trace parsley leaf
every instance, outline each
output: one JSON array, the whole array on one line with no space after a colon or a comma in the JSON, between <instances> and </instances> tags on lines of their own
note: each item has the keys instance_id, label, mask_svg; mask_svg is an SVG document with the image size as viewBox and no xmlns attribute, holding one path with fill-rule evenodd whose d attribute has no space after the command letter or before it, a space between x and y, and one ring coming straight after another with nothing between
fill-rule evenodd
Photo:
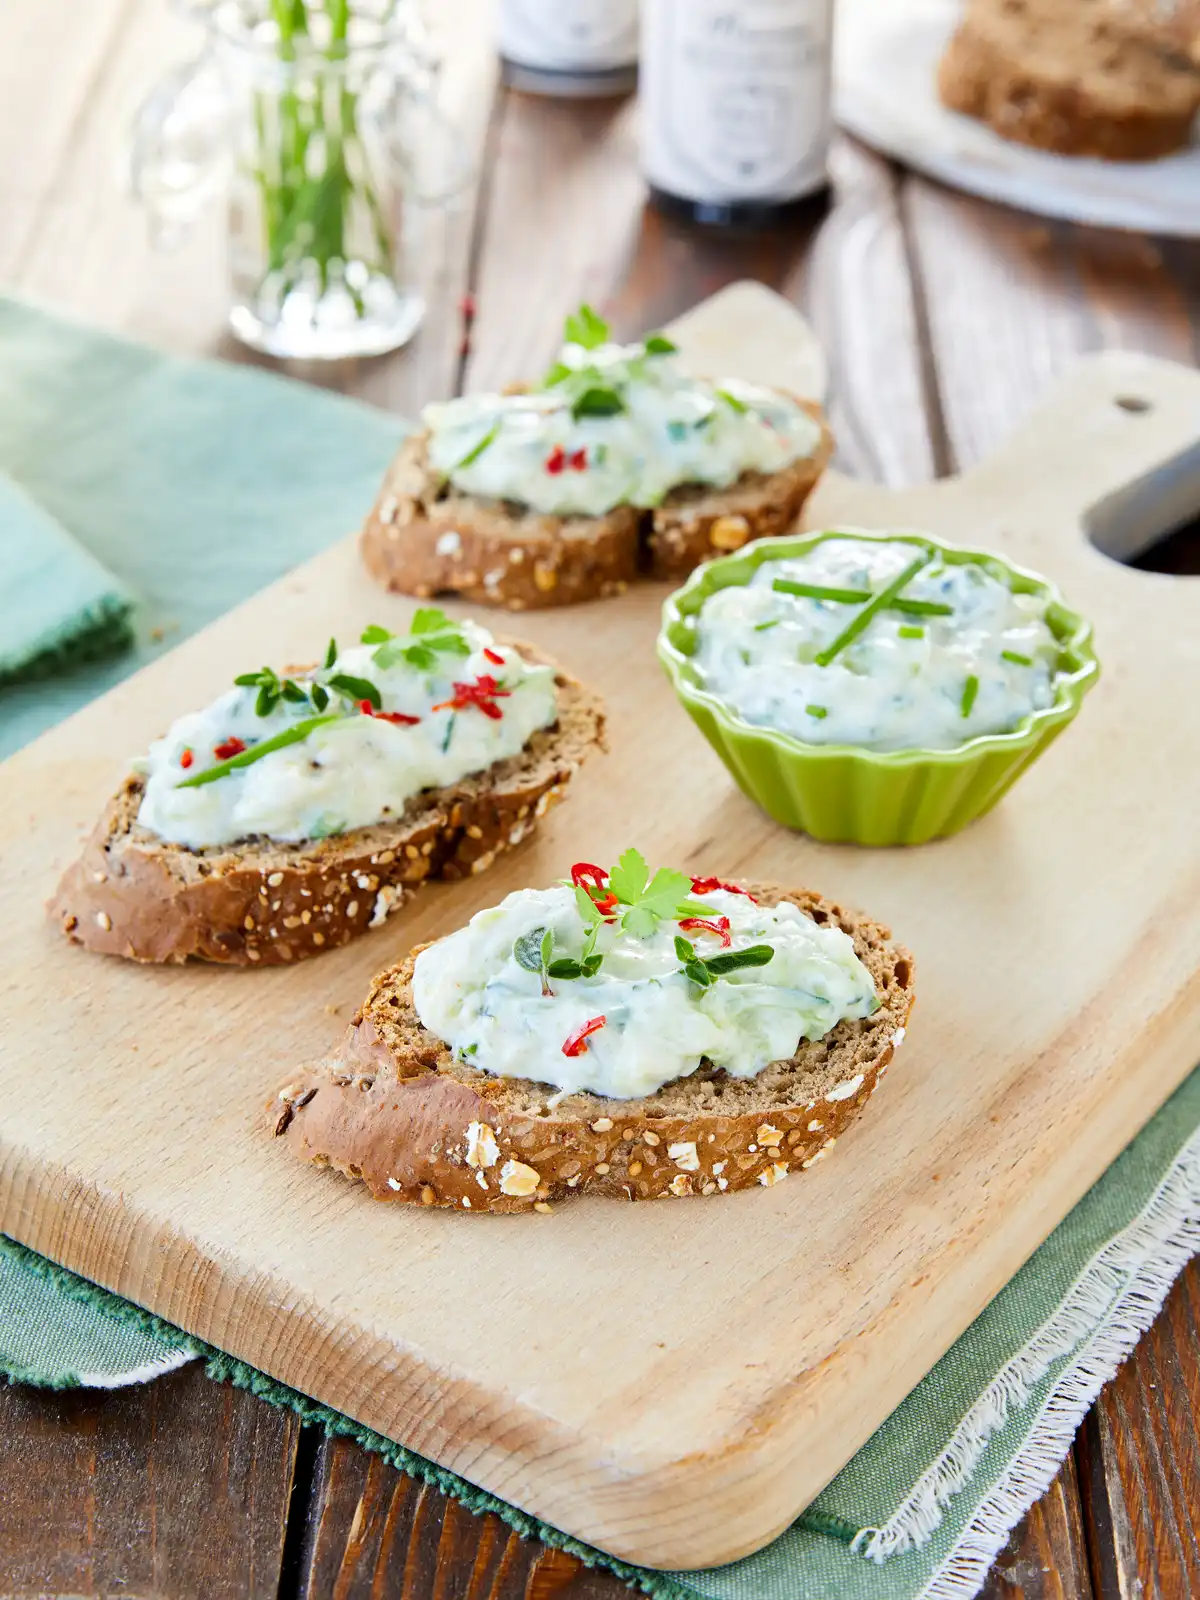
<instances>
[{"instance_id":1,"label":"parsley leaf","mask_svg":"<svg viewBox=\"0 0 1200 1600\"><path fill-rule=\"evenodd\" d=\"M678 348L671 340L661 333L654 333L647 337L644 343L644 349L648 355L665 355L677 353Z\"/></svg>"},{"instance_id":2,"label":"parsley leaf","mask_svg":"<svg viewBox=\"0 0 1200 1600\"><path fill-rule=\"evenodd\" d=\"M394 636L386 629L379 625L372 624L367 626L361 634L360 642L364 644L382 644ZM327 660L326 665L330 666L333 662Z\"/></svg>"},{"instance_id":3,"label":"parsley leaf","mask_svg":"<svg viewBox=\"0 0 1200 1600\"><path fill-rule=\"evenodd\" d=\"M402 660L417 671L432 672L437 666L437 653L448 653L461 656L470 655L470 647L459 625L438 607L421 607L415 612L408 635L394 636L378 630L383 636L372 658L380 670L387 670ZM364 633L363 642L370 642Z\"/></svg>"},{"instance_id":4,"label":"parsley leaf","mask_svg":"<svg viewBox=\"0 0 1200 1600\"><path fill-rule=\"evenodd\" d=\"M577 420L586 416L610 416L622 413L626 409L624 400L616 389L606 385L594 384L585 389L572 403L572 417Z\"/></svg>"},{"instance_id":5,"label":"parsley leaf","mask_svg":"<svg viewBox=\"0 0 1200 1600\"><path fill-rule=\"evenodd\" d=\"M567 317L564 328L564 337L566 342L576 344L587 350L598 348L609 340L609 326L588 303L583 303L577 312Z\"/></svg>"},{"instance_id":6,"label":"parsley leaf","mask_svg":"<svg viewBox=\"0 0 1200 1600\"><path fill-rule=\"evenodd\" d=\"M691 878L676 869L660 868L650 881L647 863L637 850L631 848L623 854L609 877L609 888L628 909L621 916L621 928L639 938L650 938L660 920L672 920L710 913L714 908L688 899L691 888Z\"/></svg>"}]
</instances>

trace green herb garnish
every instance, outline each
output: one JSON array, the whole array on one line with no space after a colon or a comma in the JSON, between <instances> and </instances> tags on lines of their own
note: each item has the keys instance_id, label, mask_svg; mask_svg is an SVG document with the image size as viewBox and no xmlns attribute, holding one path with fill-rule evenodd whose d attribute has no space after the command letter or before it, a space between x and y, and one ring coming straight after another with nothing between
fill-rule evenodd
<instances>
[{"instance_id":1,"label":"green herb garnish","mask_svg":"<svg viewBox=\"0 0 1200 1600\"><path fill-rule=\"evenodd\" d=\"M858 603L868 601L871 597L870 591L825 586L778 578L773 581L772 586L774 591L815 599L843 603Z\"/></svg>"},{"instance_id":2,"label":"green herb garnish","mask_svg":"<svg viewBox=\"0 0 1200 1600\"><path fill-rule=\"evenodd\" d=\"M979 680L977 676L972 674L965 681L961 699L961 714L964 719L969 716L975 703L979 688Z\"/></svg>"},{"instance_id":3,"label":"green herb garnish","mask_svg":"<svg viewBox=\"0 0 1200 1600\"><path fill-rule=\"evenodd\" d=\"M336 660L338 653L337 643L335 638L331 637L328 644L324 662L324 666L325 670L332 668Z\"/></svg>"},{"instance_id":4,"label":"green herb garnish","mask_svg":"<svg viewBox=\"0 0 1200 1600\"><path fill-rule=\"evenodd\" d=\"M618 391L611 386L600 384L591 384L571 404L572 417L576 420L586 416L610 416L622 413L626 409L624 400Z\"/></svg>"},{"instance_id":5,"label":"green herb garnish","mask_svg":"<svg viewBox=\"0 0 1200 1600\"><path fill-rule=\"evenodd\" d=\"M896 597L890 602L888 609L912 615L953 615L953 607L945 603L915 599L905 599Z\"/></svg>"},{"instance_id":6,"label":"green herb garnish","mask_svg":"<svg viewBox=\"0 0 1200 1600\"><path fill-rule=\"evenodd\" d=\"M720 977L738 970L765 966L773 959L775 952L770 945L755 945L739 951L730 951L708 958L699 958L692 943L681 936L676 936L674 943L676 956L681 961L683 973L700 989L707 989Z\"/></svg>"},{"instance_id":7,"label":"green herb garnish","mask_svg":"<svg viewBox=\"0 0 1200 1600\"><path fill-rule=\"evenodd\" d=\"M290 678L280 679L272 668L264 666L259 672L238 675L233 682L239 687L257 687L258 691L255 704L256 713L260 718L269 715L282 700L292 703L307 703L309 696L301 686Z\"/></svg>"},{"instance_id":8,"label":"green herb garnish","mask_svg":"<svg viewBox=\"0 0 1200 1600\"><path fill-rule=\"evenodd\" d=\"M773 619L754 625L754 631L758 632L767 631L772 628L776 627L779 623L779 619Z\"/></svg>"},{"instance_id":9,"label":"green herb garnish","mask_svg":"<svg viewBox=\"0 0 1200 1600\"><path fill-rule=\"evenodd\" d=\"M830 645L816 655L815 660L819 666L828 666L842 650L863 632L873 617L890 605L907 585L928 562L931 554L928 550L924 550L882 590L872 596Z\"/></svg>"},{"instance_id":10,"label":"green herb garnish","mask_svg":"<svg viewBox=\"0 0 1200 1600\"><path fill-rule=\"evenodd\" d=\"M673 920L710 913L713 908L690 900L691 882L689 877L676 869L660 868L651 881L646 861L636 849L630 849L623 853L609 877L609 891L615 894L619 903L627 908L619 917L622 929L639 938L650 938L660 920Z\"/></svg>"},{"instance_id":11,"label":"green herb garnish","mask_svg":"<svg viewBox=\"0 0 1200 1600\"><path fill-rule=\"evenodd\" d=\"M408 635L394 636L378 626L369 627L362 635L362 642L378 645L372 659L381 670L387 670L402 660L418 671L432 671L437 667L437 653L448 653L461 656L470 654L470 647L460 627L438 607L421 607L415 612Z\"/></svg>"},{"instance_id":12,"label":"green herb garnish","mask_svg":"<svg viewBox=\"0 0 1200 1600\"><path fill-rule=\"evenodd\" d=\"M725 388L718 388L714 391L718 397L736 413L740 415L748 414L750 407L738 397Z\"/></svg>"},{"instance_id":13,"label":"green herb garnish","mask_svg":"<svg viewBox=\"0 0 1200 1600\"><path fill-rule=\"evenodd\" d=\"M458 461L449 470L449 476L466 469L476 462L496 439L501 429L501 423L499 419L472 448Z\"/></svg>"},{"instance_id":14,"label":"green herb garnish","mask_svg":"<svg viewBox=\"0 0 1200 1600\"><path fill-rule=\"evenodd\" d=\"M1021 666L1028 667L1032 667L1034 663L1032 658L1014 651L1005 650L1001 652L1002 659Z\"/></svg>"},{"instance_id":15,"label":"green herb garnish","mask_svg":"<svg viewBox=\"0 0 1200 1600\"><path fill-rule=\"evenodd\" d=\"M818 719L823 719L828 715L828 711L826 707L819 705L807 705L805 709L807 714Z\"/></svg>"},{"instance_id":16,"label":"green herb garnish","mask_svg":"<svg viewBox=\"0 0 1200 1600\"><path fill-rule=\"evenodd\" d=\"M252 764L274 751L301 742L318 727L343 719L340 712L303 720L290 728L180 782L176 788L197 787L219 780L235 770Z\"/></svg>"},{"instance_id":17,"label":"green herb garnish","mask_svg":"<svg viewBox=\"0 0 1200 1600\"><path fill-rule=\"evenodd\" d=\"M922 626L908 625L901 625L898 629L898 637L909 639L919 639L925 637L925 630Z\"/></svg>"},{"instance_id":18,"label":"green herb garnish","mask_svg":"<svg viewBox=\"0 0 1200 1600\"><path fill-rule=\"evenodd\" d=\"M677 353L678 348L671 340L661 333L654 333L647 337L644 343L644 349L648 355L665 355Z\"/></svg>"},{"instance_id":19,"label":"green herb garnish","mask_svg":"<svg viewBox=\"0 0 1200 1600\"><path fill-rule=\"evenodd\" d=\"M330 676L326 681L328 687L357 702L366 701L377 711L382 708L382 696L377 686L368 679L346 673L338 673Z\"/></svg>"},{"instance_id":20,"label":"green herb garnish","mask_svg":"<svg viewBox=\"0 0 1200 1600\"><path fill-rule=\"evenodd\" d=\"M582 303L577 312L566 318L564 329L565 342L575 344L587 350L598 348L608 342L610 329L608 325L588 303Z\"/></svg>"},{"instance_id":21,"label":"green herb garnish","mask_svg":"<svg viewBox=\"0 0 1200 1600\"><path fill-rule=\"evenodd\" d=\"M547 970L553 947L553 933L549 928L539 927L523 935L515 941L513 949L514 958L520 967L540 975L543 996L551 995Z\"/></svg>"}]
</instances>

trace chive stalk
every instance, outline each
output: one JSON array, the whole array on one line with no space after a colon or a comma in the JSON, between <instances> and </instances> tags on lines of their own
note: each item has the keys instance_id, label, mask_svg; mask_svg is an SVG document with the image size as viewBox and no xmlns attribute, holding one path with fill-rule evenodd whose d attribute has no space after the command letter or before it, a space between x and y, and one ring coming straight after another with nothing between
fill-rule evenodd
<instances>
[{"instance_id":1,"label":"chive stalk","mask_svg":"<svg viewBox=\"0 0 1200 1600\"><path fill-rule=\"evenodd\" d=\"M318 727L344 719L344 714L339 712L306 719L270 738L254 745L234 756L194 775L177 784L176 788L195 788L217 781L234 771L252 764L275 751L303 741Z\"/></svg>"},{"instance_id":2,"label":"chive stalk","mask_svg":"<svg viewBox=\"0 0 1200 1600\"><path fill-rule=\"evenodd\" d=\"M867 601L837 637L814 658L819 666L828 666L842 650L862 633L874 617L889 606L901 593L904 588L928 563L931 558L929 550L923 550L895 579Z\"/></svg>"}]
</instances>

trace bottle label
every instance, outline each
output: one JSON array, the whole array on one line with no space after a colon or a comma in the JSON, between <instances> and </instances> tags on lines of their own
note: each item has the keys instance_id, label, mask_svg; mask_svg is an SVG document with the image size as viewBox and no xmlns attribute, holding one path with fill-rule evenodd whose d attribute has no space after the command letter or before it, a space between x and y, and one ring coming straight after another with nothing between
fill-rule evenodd
<instances>
[{"instance_id":1,"label":"bottle label","mask_svg":"<svg viewBox=\"0 0 1200 1600\"><path fill-rule=\"evenodd\" d=\"M574 73L606 71L636 64L638 57L638 0L502 0L499 18L499 43L501 55L526 67L548 71Z\"/></svg>"},{"instance_id":2,"label":"bottle label","mask_svg":"<svg viewBox=\"0 0 1200 1600\"><path fill-rule=\"evenodd\" d=\"M770 202L796 199L824 182L830 123L832 0L645 0L641 70L644 171L650 183L676 196L703 203Z\"/></svg>"}]
</instances>

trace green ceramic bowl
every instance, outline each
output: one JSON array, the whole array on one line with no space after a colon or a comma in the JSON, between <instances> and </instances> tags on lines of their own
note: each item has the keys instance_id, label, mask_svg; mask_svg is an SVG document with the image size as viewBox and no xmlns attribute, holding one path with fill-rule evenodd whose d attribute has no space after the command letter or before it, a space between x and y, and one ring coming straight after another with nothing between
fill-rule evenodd
<instances>
[{"instance_id":1,"label":"green ceramic bowl","mask_svg":"<svg viewBox=\"0 0 1200 1600\"><path fill-rule=\"evenodd\" d=\"M1076 715L1086 692L1097 681L1100 665L1091 646L1091 625L1067 607L1052 584L987 552L954 546L920 533L877 533L845 528L755 541L733 554L704 563L665 603L657 651L680 700L744 792L776 821L824 841L878 846L913 845L956 833L991 808ZM1010 732L975 737L952 749L880 752L849 745L817 744L743 720L723 701L703 688L691 658L696 648L696 618L706 598L722 587L746 583L762 562L800 555L830 536L934 546L948 564L977 563L1017 592L1047 597L1046 621L1060 648L1055 700L1050 707L1032 713Z\"/></svg>"}]
</instances>

